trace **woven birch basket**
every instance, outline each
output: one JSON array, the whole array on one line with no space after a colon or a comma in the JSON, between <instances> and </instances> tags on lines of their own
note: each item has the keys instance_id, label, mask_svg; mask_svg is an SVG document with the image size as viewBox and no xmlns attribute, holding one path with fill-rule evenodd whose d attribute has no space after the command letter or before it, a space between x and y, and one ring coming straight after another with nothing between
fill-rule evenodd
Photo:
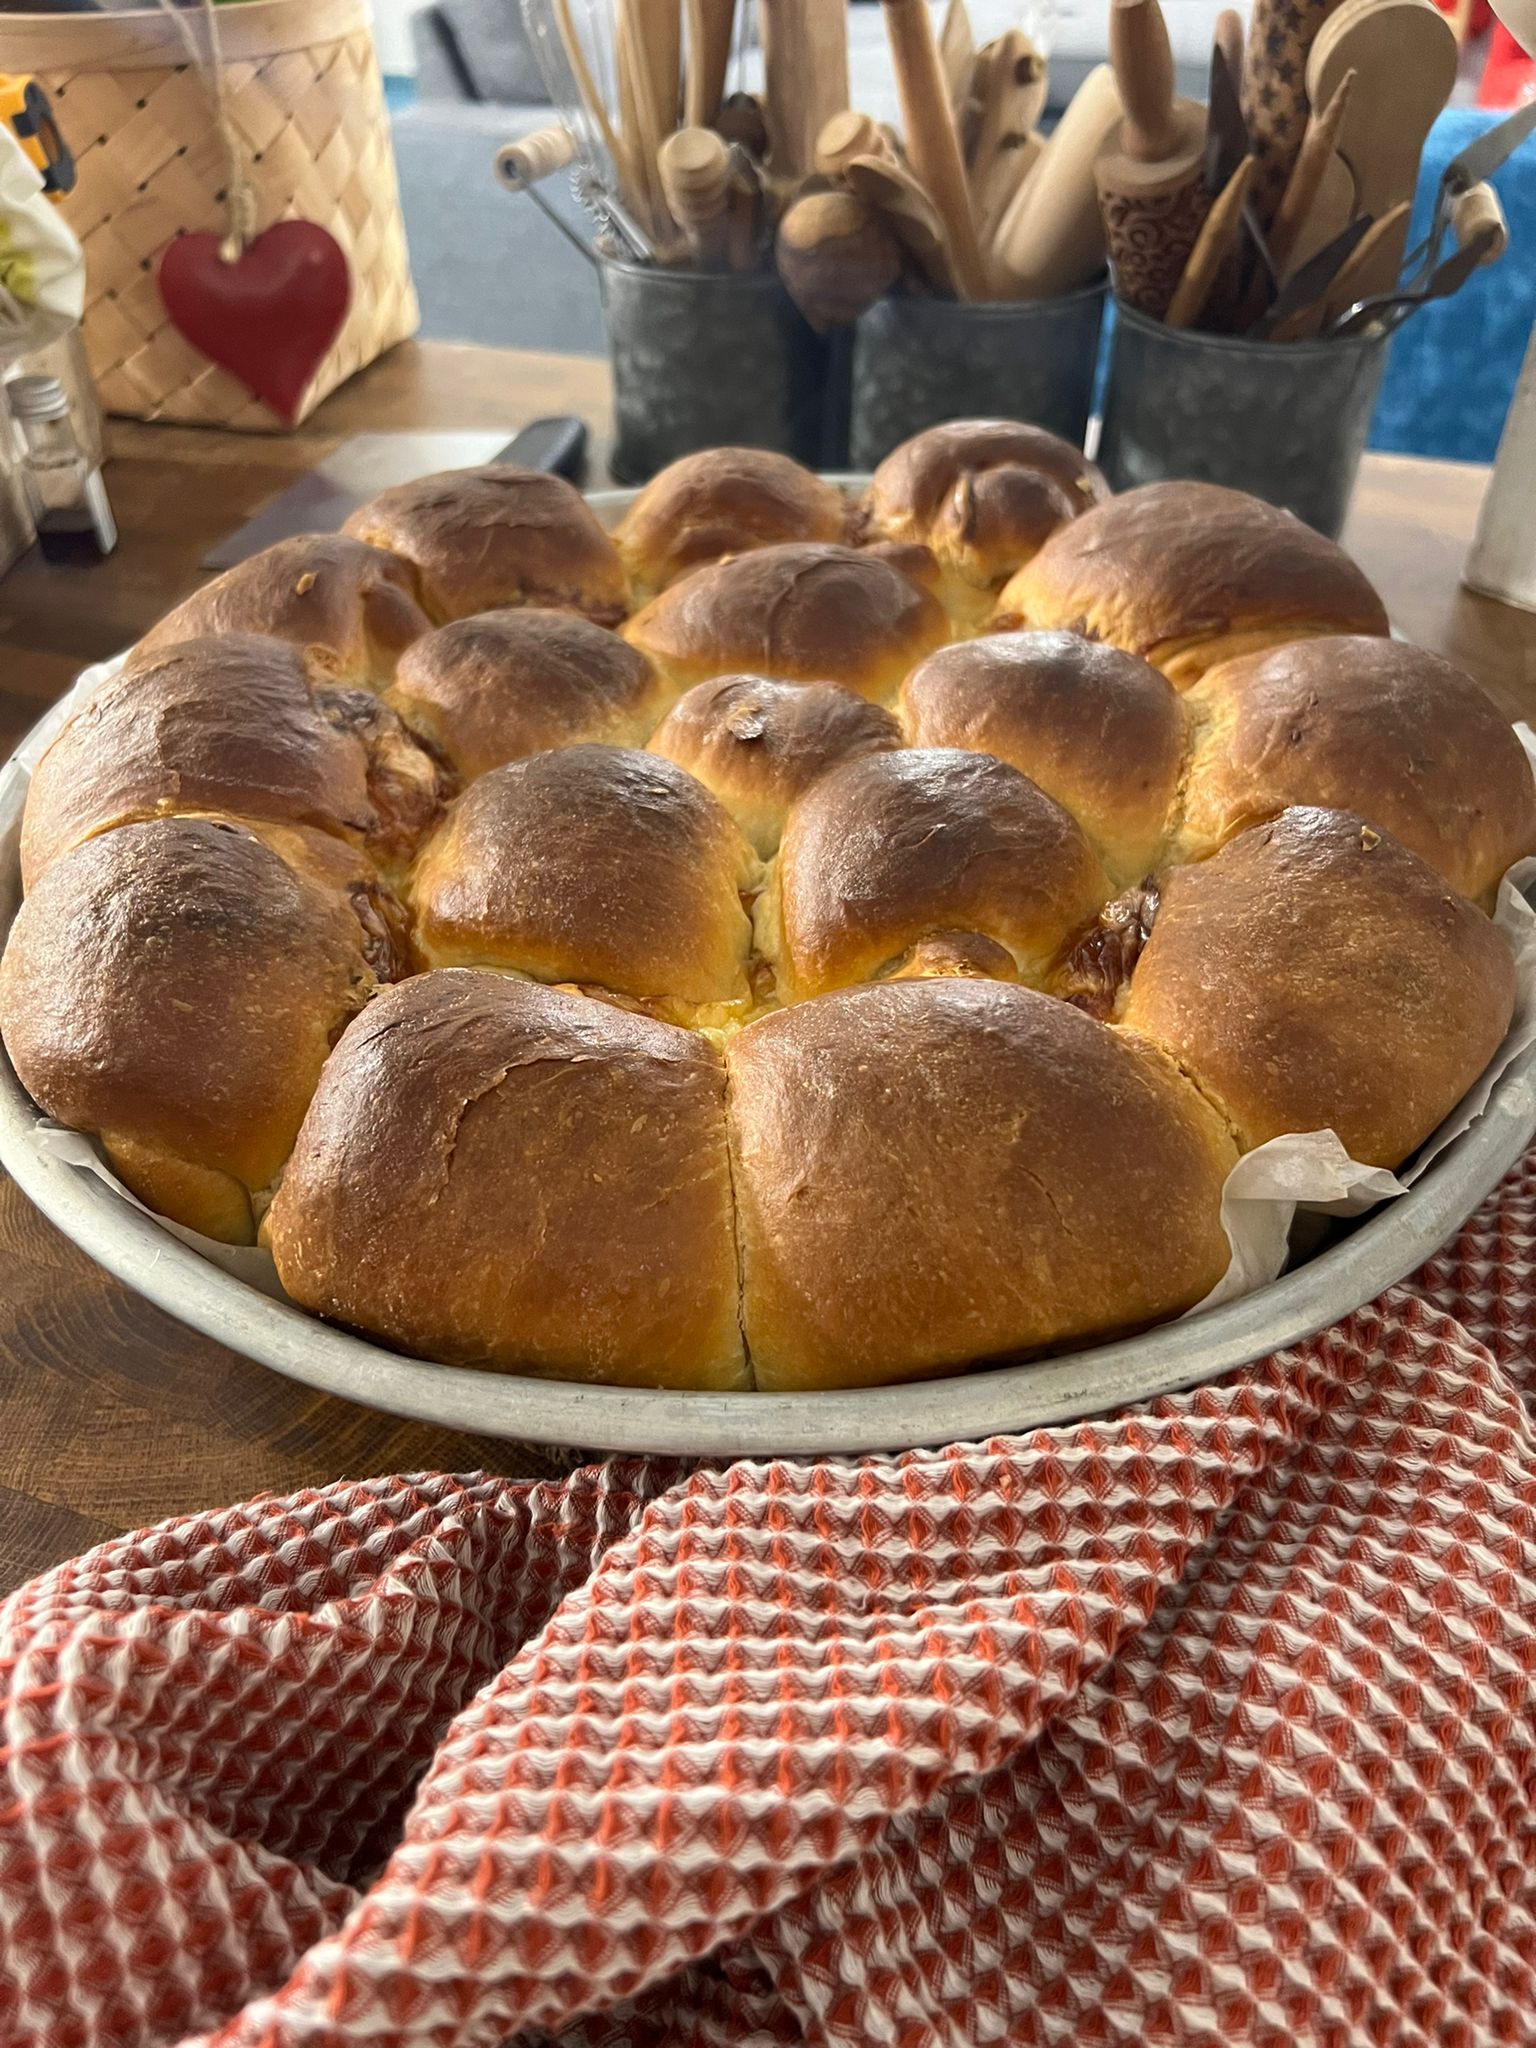
<instances>
[{"instance_id":1,"label":"woven birch basket","mask_svg":"<svg viewBox=\"0 0 1536 2048\"><path fill-rule=\"evenodd\" d=\"M0 15L0 70L34 73L53 99L60 128L78 160L78 183L63 205L88 259L84 338L103 407L115 415L259 431L283 431L287 423L184 340L167 319L155 280L160 253L178 233L224 230L228 164L207 86L173 22L154 10L84 15ZM303 399L301 418L351 375L414 331L418 324L382 85L363 0L245 0L219 8L225 104L256 200L257 229L297 216L327 227L349 259L353 294L344 324Z\"/></svg>"}]
</instances>

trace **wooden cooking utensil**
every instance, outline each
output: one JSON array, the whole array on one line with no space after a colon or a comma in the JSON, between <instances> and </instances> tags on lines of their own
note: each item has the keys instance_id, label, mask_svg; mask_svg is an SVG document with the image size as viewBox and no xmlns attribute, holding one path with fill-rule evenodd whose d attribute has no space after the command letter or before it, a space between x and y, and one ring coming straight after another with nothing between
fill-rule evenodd
<instances>
[{"instance_id":1,"label":"wooden cooking utensil","mask_svg":"<svg viewBox=\"0 0 1536 2048\"><path fill-rule=\"evenodd\" d=\"M1105 266L1105 238L1094 178L1094 162L1123 115L1120 95L1110 66L1102 65L1090 72L1064 111L1022 187L1002 215L989 249L995 289L1004 297L1046 298L1089 283Z\"/></svg>"},{"instance_id":2,"label":"wooden cooking utensil","mask_svg":"<svg viewBox=\"0 0 1536 2048\"><path fill-rule=\"evenodd\" d=\"M1509 245L1507 222L1497 194L1491 184L1479 183L1458 194L1451 204L1451 227L1458 243L1464 249L1481 240L1484 246L1480 261L1484 266L1500 259Z\"/></svg>"},{"instance_id":3,"label":"wooden cooking utensil","mask_svg":"<svg viewBox=\"0 0 1536 2048\"><path fill-rule=\"evenodd\" d=\"M712 124L721 107L729 63L735 15L735 0L685 0L688 42L684 91L684 122L691 127Z\"/></svg>"},{"instance_id":4,"label":"wooden cooking utensil","mask_svg":"<svg viewBox=\"0 0 1536 2048\"><path fill-rule=\"evenodd\" d=\"M972 27L964 0L948 0L939 38L940 57L952 108L956 109L966 96L970 83L976 53Z\"/></svg>"},{"instance_id":5,"label":"wooden cooking utensil","mask_svg":"<svg viewBox=\"0 0 1536 2048\"><path fill-rule=\"evenodd\" d=\"M1308 51L1337 0L1253 0L1243 64L1241 99L1256 164L1252 203L1261 222L1267 226L1274 218L1304 134L1309 108L1305 76ZM1322 104L1314 94L1309 104Z\"/></svg>"},{"instance_id":6,"label":"wooden cooking utensil","mask_svg":"<svg viewBox=\"0 0 1536 2048\"><path fill-rule=\"evenodd\" d=\"M620 188L620 198L632 211L649 212L647 204L648 176L626 140L615 131L602 96L598 93L572 17L570 0L552 0L557 32L580 100L610 157Z\"/></svg>"},{"instance_id":7,"label":"wooden cooking utensil","mask_svg":"<svg viewBox=\"0 0 1536 2048\"><path fill-rule=\"evenodd\" d=\"M1163 318L1169 327L1192 327L1204 309L1223 266L1236 250L1241 228L1242 213L1254 170L1254 158L1245 156L1211 206Z\"/></svg>"},{"instance_id":8,"label":"wooden cooking utensil","mask_svg":"<svg viewBox=\"0 0 1536 2048\"><path fill-rule=\"evenodd\" d=\"M859 157L846 164L844 174L849 187L883 215L929 285L941 293L952 294L958 290L954 264L945 224L926 191L906 166L886 157Z\"/></svg>"},{"instance_id":9,"label":"wooden cooking utensil","mask_svg":"<svg viewBox=\"0 0 1536 2048\"><path fill-rule=\"evenodd\" d=\"M1001 37L988 69L979 130L974 146L967 156L971 193L977 194L985 182L1006 133L1029 135L1043 111L1047 87L1046 63L1041 51L1022 30L1013 30Z\"/></svg>"},{"instance_id":10,"label":"wooden cooking utensil","mask_svg":"<svg viewBox=\"0 0 1536 2048\"><path fill-rule=\"evenodd\" d=\"M682 39L681 0L636 0L635 23L639 52L647 71L650 89L650 104L659 130L658 143L677 128L681 95L681 53Z\"/></svg>"},{"instance_id":11,"label":"wooden cooking utensil","mask_svg":"<svg viewBox=\"0 0 1536 2048\"><path fill-rule=\"evenodd\" d=\"M1244 43L1244 29L1241 15L1235 9L1227 8L1218 13L1213 34L1213 47L1220 52L1234 91L1240 96L1242 75Z\"/></svg>"},{"instance_id":12,"label":"wooden cooking utensil","mask_svg":"<svg viewBox=\"0 0 1536 2048\"><path fill-rule=\"evenodd\" d=\"M1380 251L1395 242L1400 251L1406 236L1411 201L1404 200L1375 220L1346 263L1339 269L1324 301L1317 306L1318 317L1314 328L1298 326L1284 338L1299 338L1340 316L1351 306L1367 295L1361 281L1380 272ZM1395 281L1400 255L1392 267Z\"/></svg>"},{"instance_id":13,"label":"wooden cooking utensil","mask_svg":"<svg viewBox=\"0 0 1536 2048\"><path fill-rule=\"evenodd\" d=\"M880 125L868 114L846 110L835 115L826 123L817 139L814 155L814 168L818 174L839 178L848 163L857 156L893 156Z\"/></svg>"},{"instance_id":14,"label":"wooden cooking utensil","mask_svg":"<svg viewBox=\"0 0 1536 2048\"><path fill-rule=\"evenodd\" d=\"M673 224L666 209L657 162L659 148L671 126L664 127L655 96L655 78L644 52L644 0L615 0L614 49L622 127L633 159L643 179L648 215L658 235L670 238Z\"/></svg>"},{"instance_id":15,"label":"wooden cooking utensil","mask_svg":"<svg viewBox=\"0 0 1536 2048\"><path fill-rule=\"evenodd\" d=\"M768 129L770 162L776 177L797 180L811 171L816 139L829 118L849 105L845 0L759 0L759 18L763 49L764 79L763 107Z\"/></svg>"},{"instance_id":16,"label":"wooden cooking utensil","mask_svg":"<svg viewBox=\"0 0 1536 2048\"><path fill-rule=\"evenodd\" d=\"M1039 160L1045 148L1045 139L1037 132L1021 135L1010 134L1005 137L986 179L974 195L979 234L984 249L991 244L1001 219Z\"/></svg>"},{"instance_id":17,"label":"wooden cooking utensil","mask_svg":"<svg viewBox=\"0 0 1536 2048\"><path fill-rule=\"evenodd\" d=\"M1306 67L1306 89L1315 105L1326 106L1349 69L1358 72L1342 118L1335 146L1354 174L1357 207L1379 221L1414 193L1423 145L1431 124L1446 103L1456 77L1458 54L1454 31L1431 0L1346 0L1317 33ZM1406 214L1374 244L1370 269L1360 274L1357 298L1390 292L1396 284L1406 243L1408 222Z\"/></svg>"},{"instance_id":18,"label":"wooden cooking utensil","mask_svg":"<svg viewBox=\"0 0 1536 2048\"><path fill-rule=\"evenodd\" d=\"M684 233L696 266L702 269L720 269L726 266L731 194L730 150L718 133L702 127L681 128L665 140L658 153L659 176L666 204Z\"/></svg>"},{"instance_id":19,"label":"wooden cooking utensil","mask_svg":"<svg viewBox=\"0 0 1536 2048\"><path fill-rule=\"evenodd\" d=\"M974 299L987 296L987 284L956 130L926 0L881 0L900 102L907 149L912 167L941 219L950 248L956 284L962 297Z\"/></svg>"},{"instance_id":20,"label":"wooden cooking utensil","mask_svg":"<svg viewBox=\"0 0 1536 2048\"><path fill-rule=\"evenodd\" d=\"M1305 226L1334 159L1340 129L1358 73L1351 68L1342 75L1325 105L1310 116L1294 165L1271 223L1270 250L1282 278L1288 272Z\"/></svg>"},{"instance_id":21,"label":"wooden cooking utensil","mask_svg":"<svg viewBox=\"0 0 1536 2048\"><path fill-rule=\"evenodd\" d=\"M497 176L512 191L522 191L571 164L576 158L576 141L565 126L556 124L504 145L497 151L494 163Z\"/></svg>"},{"instance_id":22,"label":"wooden cooking utensil","mask_svg":"<svg viewBox=\"0 0 1536 2048\"><path fill-rule=\"evenodd\" d=\"M1173 64L1166 26L1157 0L1111 0L1109 23L1110 55L1125 112L1119 128L1094 165L1117 296L1155 319L1163 315L1184 270L1210 203L1203 181L1206 112L1192 101L1175 99Z\"/></svg>"},{"instance_id":23,"label":"wooden cooking utensil","mask_svg":"<svg viewBox=\"0 0 1536 2048\"><path fill-rule=\"evenodd\" d=\"M902 248L885 217L852 191L836 190L804 196L793 203L780 221L776 241L777 269L788 293L816 331L851 323L895 285L902 272Z\"/></svg>"}]
</instances>

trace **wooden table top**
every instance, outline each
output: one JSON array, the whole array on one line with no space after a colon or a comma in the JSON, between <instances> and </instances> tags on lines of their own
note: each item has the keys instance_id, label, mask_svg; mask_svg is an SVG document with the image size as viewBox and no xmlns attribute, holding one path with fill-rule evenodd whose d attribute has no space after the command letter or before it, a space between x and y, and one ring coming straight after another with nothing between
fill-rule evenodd
<instances>
[{"instance_id":1,"label":"wooden table top","mask_svg":"<svg viewBox=\"0 0 1536 2048\"><path fill-rule=\"evenodd\" d=\"M0 1175L0 1591L116 1531L252 1494L395 1470L479 1468L529 1474L557 1468L530 1448L397 1420L298 1386L185 1329L94 1267ZM89 569L55 569L30 556L0 582L0 754L66 689L77 669L128 644L199 581L199 556L339 440L362 430L506 430L546 414L577 413L593 425L598 463L608 442L609 392L606 366L590 359L437 344L406 344L336 394L296 435L270 438L115 422L110 425L108 485L124 538L113 558ZM1511 715L1536 720L1536 618L1460 590L1458 578L1487 473L1476 467L1368 456L1344 541L1379 588L1400 631L1471 669Z\"/></svg>"}]
</instances>

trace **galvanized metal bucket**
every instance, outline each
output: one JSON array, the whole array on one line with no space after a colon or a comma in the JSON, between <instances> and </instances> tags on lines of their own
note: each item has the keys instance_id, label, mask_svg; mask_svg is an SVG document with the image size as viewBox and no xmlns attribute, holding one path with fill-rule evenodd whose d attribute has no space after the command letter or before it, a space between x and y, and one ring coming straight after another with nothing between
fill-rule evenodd
<instances>
[{"instance_id":1,"label":"galvanized metal bucket","mask_svg":"<svg viewBox=\"0 0 1536 2048\"><path fill-rule=\"evenodd\" d=\"M1330 538L1336 538L1343 525L1383 374L1391 336L1376 334L1321 341L1263 342L1170 328L1117 303L1098 460L1116 491L1171 478L1192 478L1237 487L1287 509Z\"/></svg>"},{"instance_id":2,"label":"galvanized metal bucket","mask_svg":"<svg viewBox=\"0 0 1536 2048\"><path fill-rule=\"evenodd\" d=\"M858 320L854 332L850 459L855 469L872 469L891 449L922 429L959 417L1007 417L1041 425L1080 446L1089 416L1106 288L1101 282L1054 299L991 304L962 302L896 294L881 300Z\"/></svg>"},{"instance_id":3,"label":"galvanized metal bucket","mask_svg":"<svg viewBox=\"0 0 1536 2048\"><path fill-rule=\"evenodd\" d=\"M837 350L808 326L773 273L742 275L635 266L605 260L599 269L614 382L616 440L610 466L617 482L638 486L679 456L720 444L761 447L787 454L814 468L841 467L846 457L837 428L847 413L837 394Z\"/></svg>"}]
</instances>

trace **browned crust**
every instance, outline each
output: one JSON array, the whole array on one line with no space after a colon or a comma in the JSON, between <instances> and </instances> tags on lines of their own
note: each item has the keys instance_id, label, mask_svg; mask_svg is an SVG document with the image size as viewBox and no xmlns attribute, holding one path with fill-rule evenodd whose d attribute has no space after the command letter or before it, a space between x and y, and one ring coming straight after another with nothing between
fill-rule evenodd
<instances>
[{"instance_id":1,"label":"browned crust","mask_svg":"<svg viewBox=\"0 0 1536 2048\"><path fill-rule=\"evenodd\" d=\"M1029 560L1059 527L1108 496L1108 486L1097 468L1073 445L1041 428L1004 420L953 421L924 431L894 450L876 469L860 508L863 531L873 538L925 543L948 569L979 585L996 585Z\"/></svg>"},{"instance_id":2,"label":"browned crust","mask_svg":"<svg viewBox=\"0 0 1536 2048\"><path fill-rule=\"evenodd\" d=\"M1514 998L1513 962L1502 934L1414 853L1346 811L1297 808L1239 835L1207 861L1168 873L1152 931L1133 974L1122 1021L1163 1045L1225 1109L1247 1148L1285 1132L1334 1128L1353 1158L1395 1167L1441 1122L1490 1061L1508 1026Z\"/></svg>"},{"instance_id":3,"label":"browned crust","mask_svg":"<svg viewBox=\"0 0 1536 2048\"><path fill-rule=\"evenodd\" d=\"M1117 879L1127 881L1146 873L1159 852L1167 828L1186 749L1186 726L1177 694L1163 676L1140 658L1072 633L997 633L941 649L917 667L905 680L898 709L906 735L915 746L964 748L993 754L1029 776L1077 818Z\"/></svg>"},{"instance_id":4,"label":"browned crust","mask_svg":"<svg viewBox=\"0 0 1536 2048\"><path fill-rule=\"evenodd\" d=\"M1491 906L1501 876L1515 861L1536 851L1536 781L1514 730L1478 685L1454 665L1418 647L1375 637L1320 637L1220 666L1190 692L1187 703L1199 733L1185 795L1184 843L1187 854L1203 855L1239 829L1298 804L1354 810L1428 861L1462 894Z\"/></svg>"},{"instance_id":5,"label":"browned crust","mask_svg":"<svg viewBox=\"0 0 1536 2048\"><path fill-rule=\"evenodd\" d=\"M750 926L739 893L755 883L758 864L733 822L707 790L669 761L636 750L586 746L534 755L483 776L459 799L417 865L412 886L419 946L431 965L496 965L544 980L598 984L632 996L700 1005L745 1000Z\"/></svg>"},{"instance_id":6,"label":"browned crust","mask_svg":"<svg viewBox=\"0 0 1536 2048\"><path fill-rule=\"evenodd\" d=\"M698 778L725 806L763 857L776 849L789 808L820 776L845 759L902 745L901 731L889 713L835 684L785 684L756 676L727 676L694 686L674 706L650 739L650 751L662 754Z\"/></svg>"},{"instance_id":7,"label":"browned crust","mask_svg":"<svg viewBox=\"0 0 1536 2048\"><path fill-rule=\"evenodd\" d=\"M330 1045L376 985L364 956L364 935L345 897L290 867L248 830L207 820L168 819L125 827L88 841L48 867L18 913L0 968L0 1029L17 1072L33 1098L59 1122L102 1135L144 1197L198 1229L225 1222L224 1234L250 1234L245 1192L264 1189L282 1165ZM178 1177L192 1185L190 1200L178 1210L173 1186ZM219 1181L236 1183L235 1228L228 1228L232 1190Z\"/></svg>"},{"instance_id":8,"label":"browned crust","mask_svg":"<svg viewBox=\"0 0 1536 2048\"><path fill-rule=\"evenodd\" d=\"M338 688L310 689L304 658L290 642L231 634L138 653L72 717L37 766L28 793L21 843L23 883L29 889L45 866L68 848L109 827L161 815L208 813L315 829L358 842L380 860L406 859L441 807L441 781L435 765L372 693Z\"/></svg>"},{"instance_id":9,"label":"browned crust","mask_svg":"<svg viewBox=\"0 0 1536 2048\"><path fill-rule=\"evenodd\" d=\"M998 601L996 624L1069 629L1145 656L1183 687L1230 650L1232 641L1263 645L1325 633L1386 634L1386 611L1364 575L1343 551L1288 513L1241 492L1194 481L1143 486L1106 502L1060 530L1005 587Z\"/></svg>"},{"instance_id":10,"label":"browned crust","mask_svg":"<svg viewBox=\"0 0 1536 2048\"><path fill-rule=\"evenodd\" d=\"M624 631L681 685L736 673L758 674L789 681L835 681L874 701L890 701L908 667L948 639L948 624L937 600L884 561L845 546L786 543L691 572L638 612Z\"/></svg>"},{"instance_id":11,"label":"browned crust","mask_svg":"<svg viewBox=\"0 0 1536 2048\"><path fill-rule=\"evenodd\" d=\"M335 680L365 687L382 687L392 675L400 653L431 624L421 609L413 567L399 556L340 534L297 536L278 543L217 576L165 616L141 641L140 650L154 651L209 635L261 633L289 641L303 650L317 670Z\"/></svg>"},{"instance_id":12,"label":"browned crust","mask_svg":"<svg viewBox=\"0 0 1536 2048\"><path fill-rule=\"evenodd\" d=\"M509 605L531 604L576 610L603 624L617 624L626 607L625 579L615 546L579 493L561 477L505 463L435 474L384 491L348 517L343 532L400 554L416 566L426 609L441 623Z\"/></svg>"},{"instance_id":13,"label":"browned crust","mask_svg":"<svg viewBox=\"0 0 1536 2048\"><path fill-rule=\"evenodd\" d=\"M798 541L837 542L844 537L849 509L841 493L786 456L761 449L726 447L688 455L665 467L636 497L613 535L637 597L651 597L691 568L766 545Z\"/></svg>"},{"instance_id":14,"label":"browned crust","mask_svg":"<svg viewBox=\"0 0 1536 2048\"><path fill-rule=\"evenodd\" d=\"M429 1358L623 1383L722 1388L744 1383L721 1057L705 1038L577 996L480 972L427 974L384 993L343 1037L323 1076L268 1219L267 1235L284 1287L301 1305Z\"/></svg>"},{"instance_id":15,"label":"browned crust","mask_svg":"<svg viewBox=\"0 0 1536 2048\"><path fill-rule=\"evenodd\" d=\"M790 815L763 923L777 927L779 981L792 1001L879 974L925 936L977 932L1006 948L1025 975L1040 973L1068 935L1091 918L1110 892L1108 881L1073 818L1033 783L993 756L948 749L915 749L867 755L836 768L818 782Z\"/></svg>"},{"instance_id":16,"label":"browned crust","mask_svg":"<svg viewBox=\"0 0 1536 2048\"><path fill-rule=\"evenodd\" d=\"M1154 1321L1198 1301L1224 1272L1229 1250L1219 1222L1220 1185L1236 1154L1219 1120L1165 1060L1065 1005L1015 985L948 979L845 990L767 1017L739 1032L727 1048L745 1328L758 1386L776 1391L903 1379Z\"/></svg>"},{"instance_id":17,"label":"browned crust","mask_svg":"<svg viewBox=\"0 0 1536 2048\"><path fill-rule=\"evenodd\" d=\"M402 659L388 702L468 779L538 750L584 742L640 745L652 730L671 694L654 668L638 649L577 613L531 606L488 612L441 627L418 641Z\"/></svg>"}]
</instances>

